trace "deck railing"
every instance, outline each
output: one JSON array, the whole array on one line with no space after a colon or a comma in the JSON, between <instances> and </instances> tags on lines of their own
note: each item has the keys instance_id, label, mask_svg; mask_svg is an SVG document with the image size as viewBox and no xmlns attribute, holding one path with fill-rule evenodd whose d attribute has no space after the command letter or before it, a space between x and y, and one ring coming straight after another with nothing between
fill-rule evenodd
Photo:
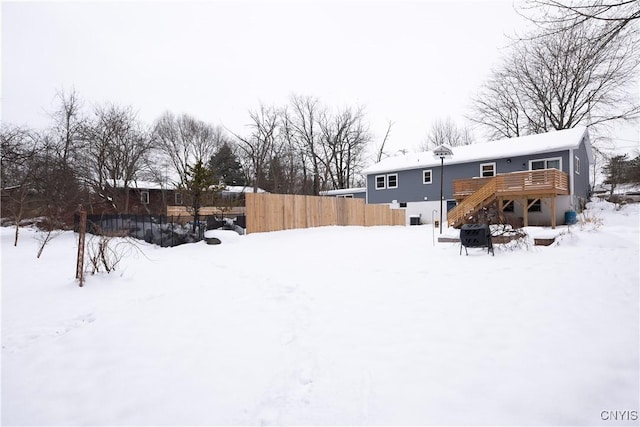
<instances>
[{"instance_id":1,"label":"deck railing","mask_svg":"<svg viewBox=\"0 0 640 427\"><path fill-rule=\"evenodd\" d=\"M507 196L510 195L547 194L562 195L569 194L569 182L568 175L561 171L554 169L545 169L540 170L506 173L495 176L496 182L495 190L497 195ZM475 178L454 180L453 185L454 197L459 200L463 199L477 191L494 177L487 178Z\"/></svg>"}]
</instances>

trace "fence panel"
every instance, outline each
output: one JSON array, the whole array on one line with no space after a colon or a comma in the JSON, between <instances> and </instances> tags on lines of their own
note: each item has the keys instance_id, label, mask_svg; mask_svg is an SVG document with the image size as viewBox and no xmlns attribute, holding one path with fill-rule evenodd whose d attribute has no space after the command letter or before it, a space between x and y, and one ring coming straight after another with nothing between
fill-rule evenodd
<instances>
[{"instance_id":1,"label":"fence panel","mask_svg":"<svg viewBox=\"0 0 640 427\"><path fill-rule=\"evenodd\" d=\"M246 229L247 233L274 231L296 228L303 228L323 226L340 225L370 226L375 225L406 225L405 210L401 209L392 210L386 205L366 205L363 199L342 199L330 197L248 193L246 197Z\"/></svg>"},{"instance_id":2,"label":"fence panel","mask_svg":"<svg viewBox=\"0 0 640 427\"><path fill-rule=\"evenodd\" d=\"M406 213L404 209L392 209L392 217L393 215L392 225L406 225Z\"/></svg>"},{"instance_id":3,"label":"fence panel","mask_svg":"<svg viewBox=\"0 0 640 427\"><path fill-rule=\"evenodd\" d=\"M387 206L374 204L375 205L365 205L365 217L364 226L372 226L383 225L384 217L383 219L384 213L380 208L385 208L389 209Z\"/></svg>"},{"instance_id":4,"label":"fence panel","mask_svg":"<svg viewBox=\"0 0 640 427\"><path fill-rule=\"evenodd\" d=\"M264 223L261 217L261 208L260 199L257 194L252 193L247 195L245 202L246 214L246 221L247 219L246 229L247 233L259 232L264 231L257 228L259 226Z\"/></svg>"},{"instance_id":5,"label":"fence panel","mask_svg":"<svg viewBox=\"0 0 640 427\"><path fill-rule=\"evenodd\" d=\"M349 220L348 225L358 225L362 226L365 225L365 207L367 206L364 200L360 199L347 199L347 205L349 208Z\"/></svg>"},{"instance_id":6,"label":"fence panel","mask_svg":"<svg viewBox=\"0 0 640 427\"><path fill-rule=\"evenodd\" d=\"M306 228L310 226L307 220L306 209L306 201L307 203L306 197L302 196L295 196L295 194L293 198L294 208L294 214L295 218L293 220L294 228Z\"/></svg>"},{"instance_id":7,"label":"fence panel","mask_svg":"<svg viewBox=\"0 0 640 427\"><path fill-rule=\"evenodd\" d=\"M318 202L316 198L312 196L304 196L306 205L307 227L315 227L319 226L319 221Z\"/></svg>"},{"instance_id":8,"label":"fence panel","mask_svg":"<svg viewBox=\"0 0 640 427\"><path fill-rule=\"evenodd\" d=\"M289 194L287 195L283 195L283 216L284 214L283 222L285 230L297 228L295 226L295 196Z\"/></svg>"},{"instance_id":9,"label":"fence panel","mask_svg":"<svg viewBox=\"0 0 640 427\"><path fill-rule=\"evenodd\" d=\"M330 226L338 224L337 219L337 198L333 197L320 197L321 206L322 214L322 226Z\"/></svg>"}]
</instances>

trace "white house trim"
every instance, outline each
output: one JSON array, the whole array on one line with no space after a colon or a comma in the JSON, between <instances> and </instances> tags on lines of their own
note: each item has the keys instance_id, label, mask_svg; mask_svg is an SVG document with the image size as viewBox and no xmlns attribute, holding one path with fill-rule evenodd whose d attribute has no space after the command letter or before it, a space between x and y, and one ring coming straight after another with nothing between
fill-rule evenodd
<instances>
[{"instance_id":1,"label":"white house trim","mask_svg":"<svg viewBox=\"0 0 640 427\"><path fill-rule=\"evenodd\" d=\"M574 197L575 199L574 183L575 179L574 177L575 173L574 168L574 157L575 157L574 153L574 149L569 149L569 174L568 172L569 179L569 183L570 195L572 195L571 200L571 204L573 207Z\"/></svg>"},{"instance_id":2,"label":"white house trim","mask_svg":"<svg viewBox=\"0 0 640 427\"><path fill-rule=\"evenodd\" d=\"M493 175L490 176L495 177L497 173L496 166L496 162L488 162L486 163L481 163L480 166L480 177L485 177L484 173L484 167L487 166L491 166L493 171ZM488 174L486 177L489 177Z\"/></svg>"},{"instance_id":3,"label":"white house trim","mask_svg":"<svg viewBox=\"0 0 640 427\"><path fill-rule=\"evenodd\" d=\"M422 171L423 180L423 184L432 184L433 182L433 170L431 169L426 169ZM428 182L425 178L427 171L429 174L429 179Z\"/></svg>"},{"instance_id":4,"label":"white house trim","mask_svg":"<svg viewBox=\"0 0 640 427\"><path fill-rule=\"evenodd\" d=\"M398 188L399 183L398 180L398 175L397 173L393 173L391 174L387 174L386 177L386 188L390 189L394 189ZM393 186L391 183L391 182L390 178L393 177L395 178L395 182Z\"/></svg>"}]
</instances>

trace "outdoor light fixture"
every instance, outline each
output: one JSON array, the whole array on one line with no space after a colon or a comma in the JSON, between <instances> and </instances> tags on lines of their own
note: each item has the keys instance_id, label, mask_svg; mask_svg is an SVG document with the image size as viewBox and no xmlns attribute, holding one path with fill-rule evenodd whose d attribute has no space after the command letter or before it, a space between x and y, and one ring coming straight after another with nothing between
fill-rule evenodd
<instances>
[{"instance_id":1,"label":"outdoor light fixture","mask_svg":"<svg viewBox=\"0 0 640 427\"><path fill-rule=\"evenodd\" d=\"M440 221L439 225L440 229L440 234L442 234L443 205L443 184L444 158L449 159L453 156L453 152L449 146L443 144L435 149L433 152L434 157L441 159L441 168L440 191Z\"/></svg>"}]
</instances>

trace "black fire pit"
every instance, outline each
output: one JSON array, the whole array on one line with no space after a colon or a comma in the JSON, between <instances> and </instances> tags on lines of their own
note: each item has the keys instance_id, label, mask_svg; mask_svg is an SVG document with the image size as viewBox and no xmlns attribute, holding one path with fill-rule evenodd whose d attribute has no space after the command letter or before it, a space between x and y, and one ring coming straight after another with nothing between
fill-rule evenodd
<instances>
[{"instance_id":1,"label":"black fire pit","mask_svg":"<svg viewBox=\"0 0 640 427\"><path fill-rule=\"evenodd\" d=\"M487 224L464 224L461 229L460 234L460 241L461 245L460 250L460 255L464 246L465 252L468 256L467 248L487 247L487 253L494 254L490 229Z\"/></svg>"}]
</instances>

